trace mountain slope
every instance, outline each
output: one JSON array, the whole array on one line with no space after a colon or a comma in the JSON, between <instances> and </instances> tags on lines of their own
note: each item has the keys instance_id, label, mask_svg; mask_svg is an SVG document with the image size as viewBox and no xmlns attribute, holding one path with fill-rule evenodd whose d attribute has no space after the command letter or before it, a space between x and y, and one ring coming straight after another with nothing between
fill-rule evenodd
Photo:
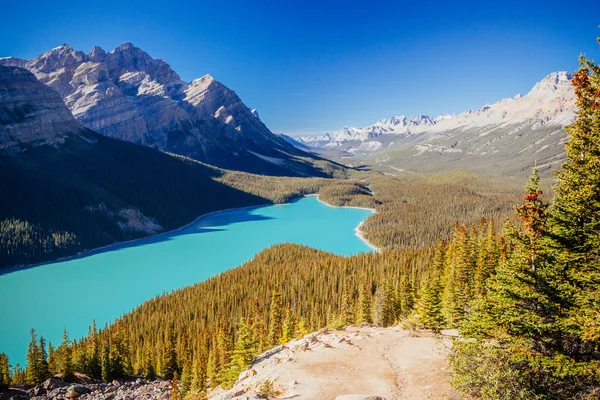
<instances>
[{"instance_id":1,"label":"mountain slope","mask_svg":"<svg viewBox=\"0 0 600 400\"><path fill-rule=\"evenodd\" d=\"M271 175L323 176L328 174L314 164L319 158L296 148L272 133L244 104L235 92L208 75L187 84L179 76L164 60L154 58L127 42L108 53L96 46L87 54L63 44L31 60L22 60L11 57L0 59L0 65L23 67L34 73L39 80L58 92L76 119L86 127L104 135L180 154L226 168L236 169Z\"/></svg>"},{"instance_id":2,"label":"mountain slope","mask_svg":"<svg viewBox=\"0 0 600 400\"><path fill-rule=\"evenodd\" d=\"M407 118L403 116L384 119L362 129L348 128L318 137L306 137L297 139L303 144L326 149L340 149L359 157L364 162L392 167L392 169L410 169L420 171L436 171L448 169L469 168L482 172L521 173L528 170L536 163L544 169L550 169L558 165L564 151L562 143L566 136L563 127L571 123L575 116L575 98L569 74L565 72L554 72L536 84L528 94L500 100L496 103L453 115L443 114L434 118L424 115Z\"/></svg>"},{"instance_id":3,"label":"mountain slope","mask_svg":"<svg viewBox=\"0 0 600 400\"><path fill-rule=\"evenodd\" d=\"M250 194L220 182L225 171L180 157L175 157L156 150L100 135L84 127L76 121L54 90L38 81L33 74L24 69L0 66L0 193L0 268L14 265L36 263L78 253L83 250L175 228L190 222L201 214L227 208L272 203L270 198ZM262 179L277 179L251 176L253 180Z\"/></svg>"}]
</instances>

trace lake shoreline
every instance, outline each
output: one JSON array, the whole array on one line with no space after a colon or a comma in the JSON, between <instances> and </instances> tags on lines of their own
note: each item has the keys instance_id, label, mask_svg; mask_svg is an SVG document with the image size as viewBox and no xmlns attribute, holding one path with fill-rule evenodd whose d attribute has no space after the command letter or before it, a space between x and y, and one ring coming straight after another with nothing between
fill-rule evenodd
<instances>
[{"instance_id":1,"label":"lake shoreline","mask_svg":"<svg viewBox=\"0 0 600 400\"><path fill-rule=\"evenodd\" d=\"M85 250L79 253L39 263L12 267L4 269L0 269L0 276L9 274L54 263L70 261L89 256L108 250L112 247L120 246L133 243L139 241L175 233L191 226L203 218L210 216L217 213L237 210L252 209L264 207L290 204L305 197L316 196L319 202L327 206L337 208L350 208L367 210L376 213L375 209L351 206L334 206L320 199L318 193L303 195L296 197L289 201L284 203L267 203L260 205L256 205L230 208L212 211L201 215L197 217L192 221L182 226L166 231L150 235L135 239L114 243L99 247ZM361 228L364 223L363 219L355 229L355 235L369 247L377 252L381 252L381 249L371 243L365 238Z\"/></svg>"},{"instance_id":2,"label":"lake shoreline","mask_svg":"<svg viewBox=\"0 0 600 400\"><path fill-rule=\"evenodd\" d=\"M271 203L266 203L261 205L257 205L240 207L236 207L212 211L201 215L197 217L192 221L182 226L166 231L153 234L139 238L110 244L96 248L88 249L76 254L55 259L39 263L0 269L0 276L50 264L74 260L92 255L109 249L112 247L120 246L143 240L159 237L162 235L172 234L189 227L203 218L207 217L216 213L238 210L251 209L277 205L290 204L288 203L283 203L279 204ZM292 200L295 201L305 196L301 196Z\"/></svg>"},{"instance_id":3,"label":"lake shoreline","mask_svg":"<svg viewBox=\"0 0 600 400\"><path fill-rule=\"evenodd\" d=\"M359 224L355 229L355 235L368 246L376 252L381 254L382 249L369 242L364 235L364 233L361 229L366 219L359 223ZM330 207L339 208L347 208L367 210L373 212L371 213L376 214L376 209L368 208L364 207L350 206L335 206L328 203L320 199L318 194L311 194L304 196L316 196L318 201L323 204Z\"/></svg>"}]
</instances>

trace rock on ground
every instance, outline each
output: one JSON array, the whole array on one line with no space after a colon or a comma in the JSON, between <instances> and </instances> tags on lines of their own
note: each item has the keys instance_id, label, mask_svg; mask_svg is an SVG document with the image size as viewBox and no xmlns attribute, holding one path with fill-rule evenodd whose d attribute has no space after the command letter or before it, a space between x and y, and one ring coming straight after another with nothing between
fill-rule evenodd
<instances>
[{"instance_id":1,"label":"rock on ground","mask_svg":"<svg viewBox=\"0 0 600 400\"><path fill-rule=\"evenodd\" d=\"M446 356L452 343L448 335L436 335L432 333L403 330L396 328L365 327L350 327L343 331L322 330L268 351L257 358L247 370L241 373L238 381L230 391L210 394L212 400L239 399L258 399L259 388L267 380L272 381L281 398L337 400L444 399L448 400L461 398L448 384L447 363Z\"/></svg>"}]
</instances>

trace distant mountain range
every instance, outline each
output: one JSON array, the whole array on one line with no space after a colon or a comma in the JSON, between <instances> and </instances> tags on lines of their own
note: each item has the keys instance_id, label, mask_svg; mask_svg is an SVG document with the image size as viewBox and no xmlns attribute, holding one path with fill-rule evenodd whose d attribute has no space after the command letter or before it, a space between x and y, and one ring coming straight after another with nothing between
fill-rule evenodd
<instances>
[{"instance_id":1,"label":"distant mountain range","mask_svg":"<svg viewBox=\"0 0 600 400\"><path fill-rule=\"evenodd\" d=\"M436 117L418 115L413 117L397 116L379 121L372 125L361 128L345 127L337 131L318 136L307 136L294 139L302 146L308 146L315 149L338 150L368 163L426 171L462 168L500 172L519 173L536 164L548 169L557 165L564 151L562 143L566 136L563 128L575 119L575 95L570 81L572 77L566 72L556 72L548 75L538 83L524 96L519 95L486 105L477 110L469 110L459 114L442 114Z\"/></svg>"},{"instance_id":2,"label":"distant mountain range","mask_svg":"<svg viewBox=\"0 0 600 400\"><path fill-rule=\"evenodd\" d=\"M87 128L107 136L183 155L221 167L271 175L314 176L326 176L326 172L315 166L315 161L323 163L319 157L302 151L271 132L261 121L256 110L250 110L232 90L208 74L187 84L163 59L155 59L141 49L127 42L109 53L96 46L87 55L65 44L55 48L31 60L8 57L0 59L0 65L25 68L58 93L75 118Z\"/></svg>"}]
</instances>

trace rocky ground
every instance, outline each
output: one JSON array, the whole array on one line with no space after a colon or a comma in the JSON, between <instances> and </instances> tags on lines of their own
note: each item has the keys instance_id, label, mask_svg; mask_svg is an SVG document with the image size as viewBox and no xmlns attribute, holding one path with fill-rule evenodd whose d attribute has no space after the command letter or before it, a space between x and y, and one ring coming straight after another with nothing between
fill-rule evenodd
<instances>
[{"instance_id":1,"label":"rocky ground","mask_svg":"<svg viewBox=\"0 0 600 400\"><path fill-rule=\"evenodd\" d=\"M13 388L11 390L0 392L0 400L23 400L27 399L36 400L60 400L72 398L72 394L76 393L75 397L81 400L122 400L145 399L167 400L170 399L170 382L161 380L151 381L143 379L139 379L130 381L114 381L110 383L66 383L60 380L51 378L40 385L28 390Z\"/></svg>"},{"instance_id":2,"label":"rocky ground","mask_svg":"<svg viewBox=\"0 0 600 400\"><path fill-rule=\"evenodd\" d=\"M447 363L446 357L451 345L451 337L456 332L444 332L440 336L429 332L362 326L339 331L325 329L309 334L302 338L274 348L260 355L247 370L241 373L238 381L231 390L225 391L219 388L209 393L209 400L251 400L269 398L286 398L320 400L348 400L439 399L452 400L461 398L448 384ZM50 379L30 390L14 389L0 393L0 400L20 400L25 399L48 400L68 399L74 391L80 400L170 399L170 381L150 381L142 379L108 383L66 383L56 379ZM266 392L272 395L265 397Z\"/></svg>"},{"instance_id":3,"label":"rocky ground","mask_svg":"<svg viewBox=\"0 0 600 400\"><path fill-rule=\"evenodd\" d=\"M446 356L451 345L450 335L455 332L447 332L443 335L392 328L365 327L350 327L343 331L333 331L324 329L273 349L259 356L247 371L243 372L235 386L227 392L214 391L209 398L213 400L238 399L251 400L261 398L259 394L267 381L273 383L273 392L277 392L279 398L338 400L445 399L449 400L462 398L448 384L447 363Z\"/></svg>"}]
</instances>

